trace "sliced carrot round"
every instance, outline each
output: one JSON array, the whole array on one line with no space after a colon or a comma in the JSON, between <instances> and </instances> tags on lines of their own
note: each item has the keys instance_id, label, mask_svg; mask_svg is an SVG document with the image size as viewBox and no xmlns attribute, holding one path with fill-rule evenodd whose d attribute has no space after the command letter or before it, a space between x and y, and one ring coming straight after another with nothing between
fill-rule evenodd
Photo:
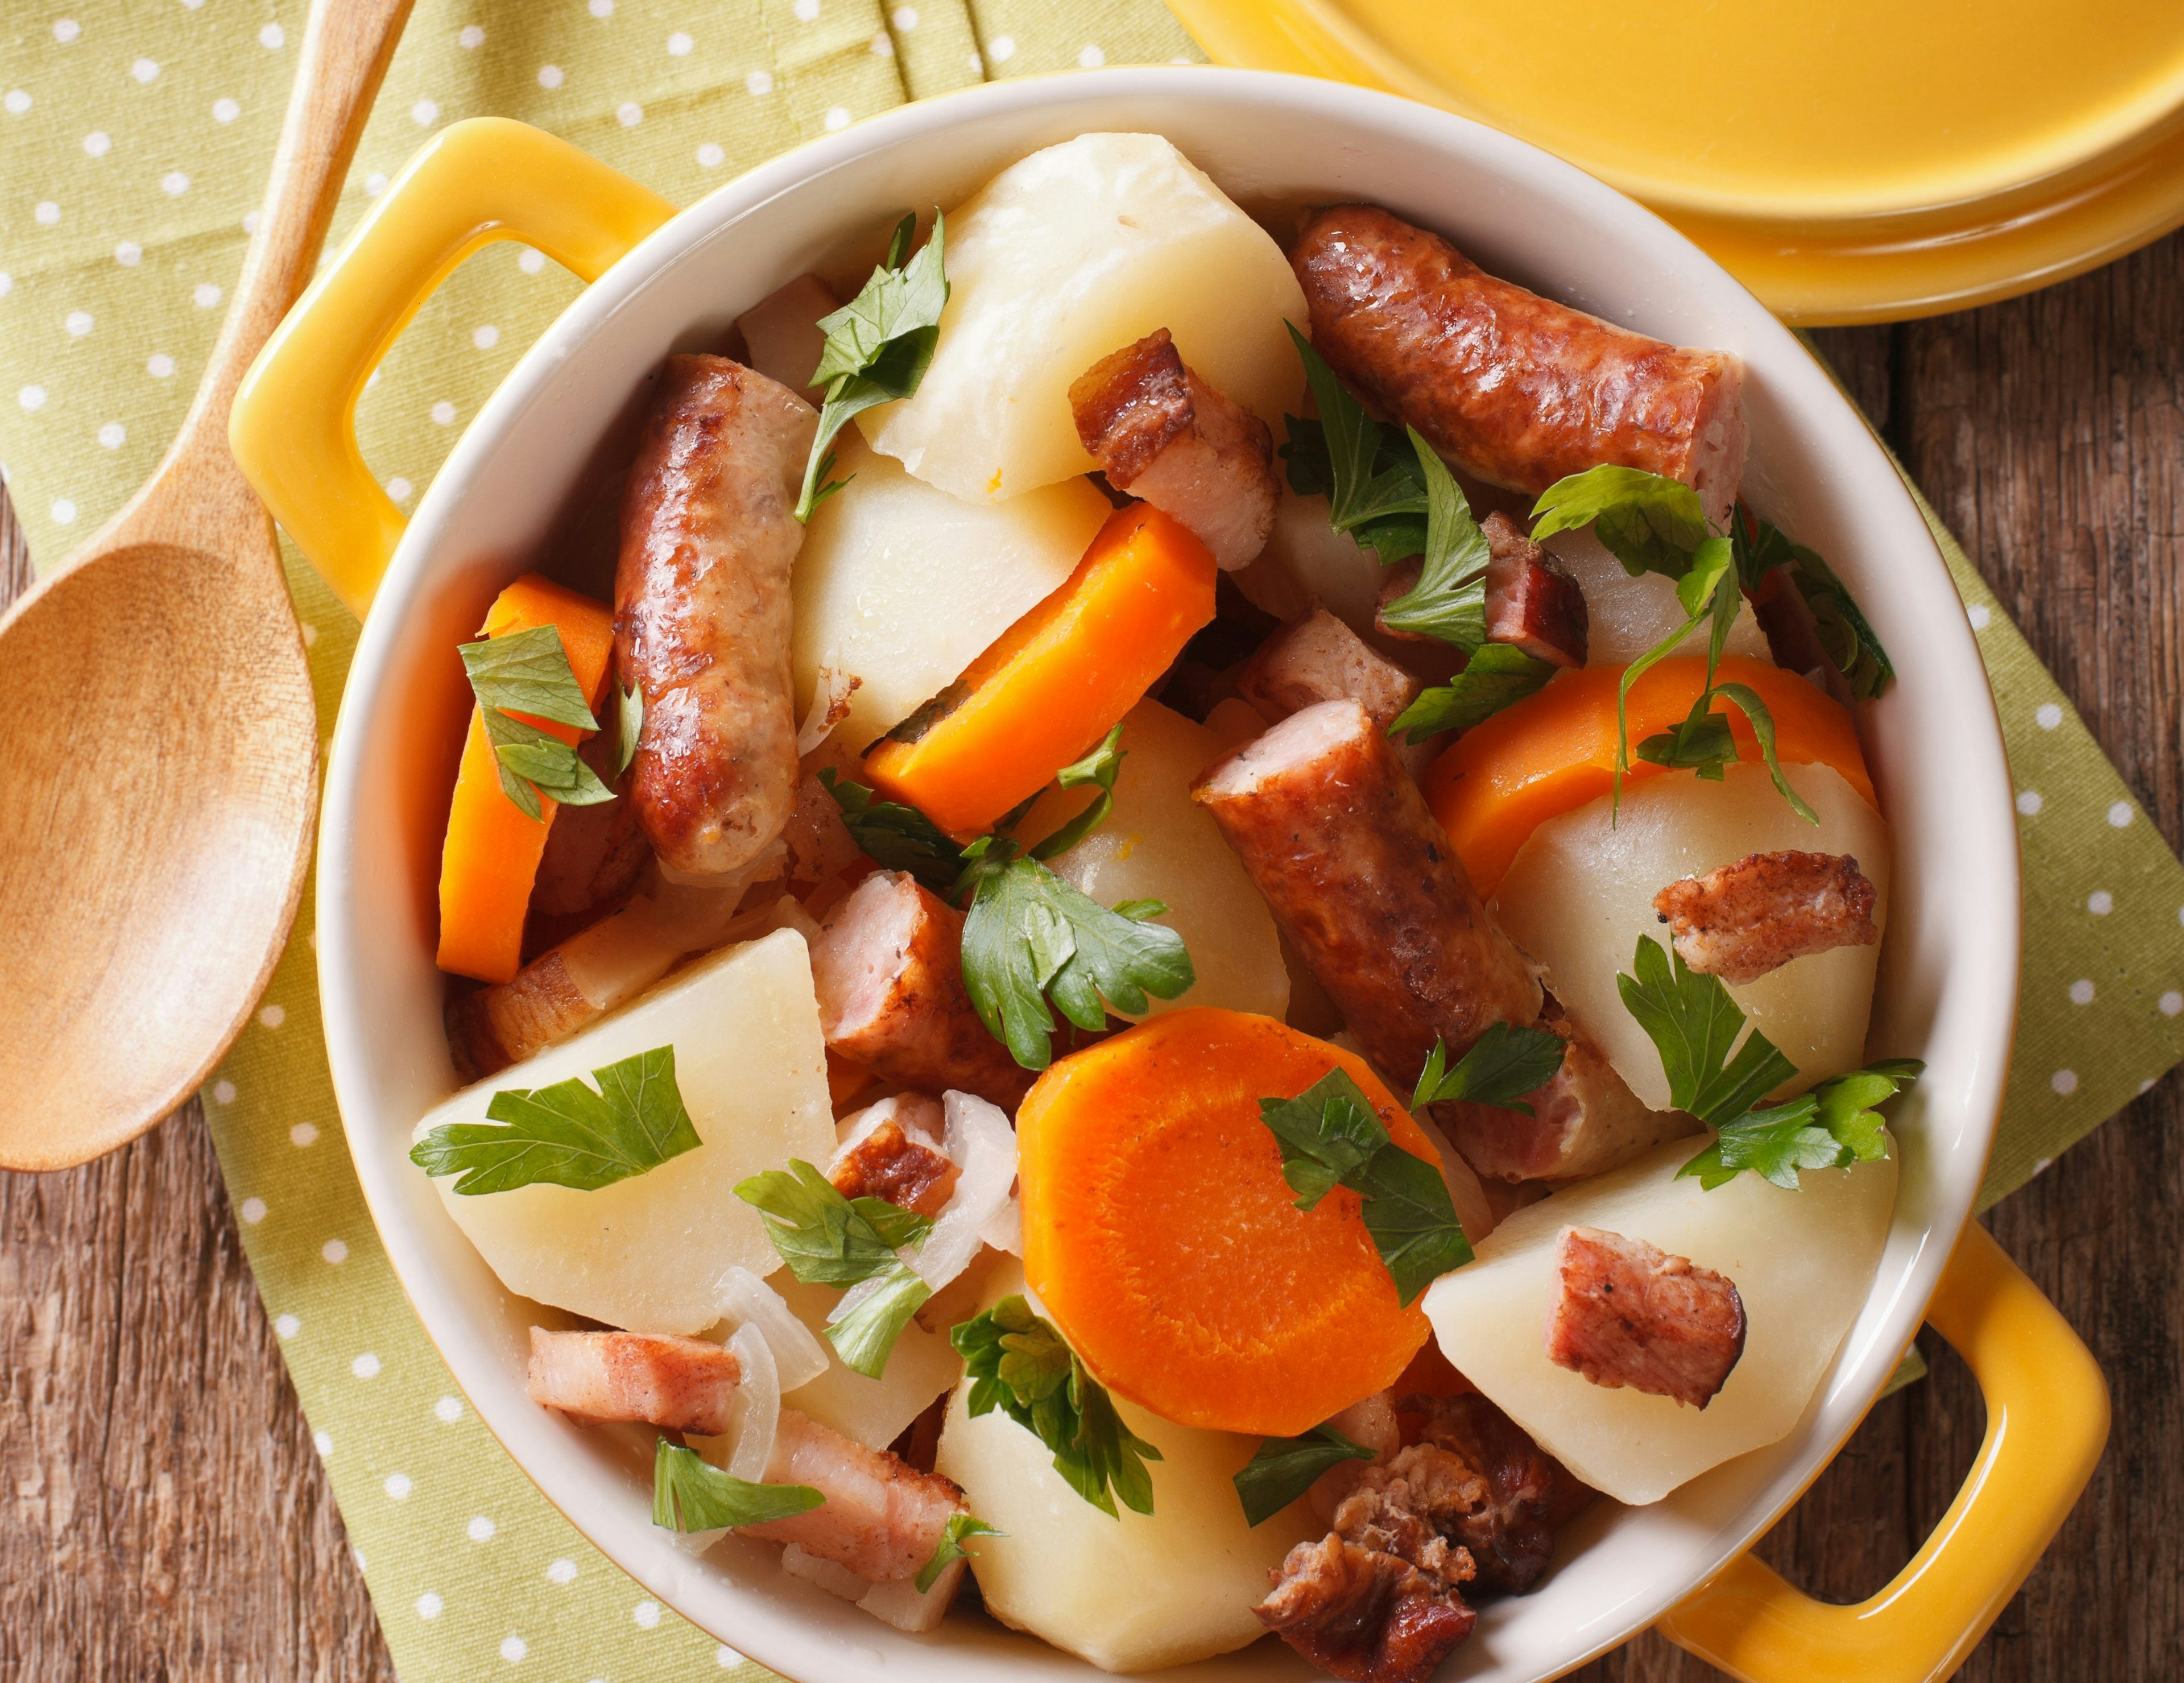
<instances>
[{"instance_id":1,"label":"sliced carrot round","mask_svg":"<svg viewBox=\"0 0 2184 1683\"><path fill-rule=\"evenodd\" d=\"M1616 701L1624 667L1599 666L1565 673L1536 694L1468 730L1429 769L1421 784L1426 799L1482 897L1490 897L1515 855L1537 826L1611 793L1617 747ZM1824 763L1836 771L1869 803L1875 798L1851 716L1840 704L1797 674L1753 659L1730 656L1721 660L1715 681L1745 684L1758 694L1774 718L1778 759L1786 763ZM1637 744L1682 722L1705 683L1704 659L1679 656L1663 660L1639 677L1627 700L1628 736L1635 755L1625 780L1661 774L1662 768L1635 758ZM1741 760L1760 761L1758 743L1742 712L1724 700L1716 710L1728 713Z\"/></svg>"},{"instance_id":2,"label":"sliced carrot round","mask_svg":"<svg viewBox=\"0 0 2184 1683\"><path fill-rule=\"evenodd\" d=\"M1400 1148L1437 1162L1429 1140L1360 1057L1263 1017L1206 1008L1173 1011L1054 1064L1031 1089L1017 1116L1027 1279L1063 1334L1100 1383L1166 1418L1192 1426L1273 1435L1298 1435L1397 1379L1430 1335L1421 1309L1402 1307L1352 1193L1338 1187L1310 1212L1299 1210L1257 1101L1297 1095L1338 1066L1358 1083Z\"/></svg>"}]
</instances>

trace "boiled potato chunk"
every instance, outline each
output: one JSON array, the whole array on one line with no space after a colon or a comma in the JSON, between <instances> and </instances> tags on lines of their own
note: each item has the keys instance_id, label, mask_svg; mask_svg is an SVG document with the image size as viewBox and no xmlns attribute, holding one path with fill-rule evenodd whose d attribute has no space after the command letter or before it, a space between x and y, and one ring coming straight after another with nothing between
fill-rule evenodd
<instances>
[{"instance_id":1,"label":"boiled potato chunk","mask_svg":"<svg viewBox=\"0 0 2184 1683\"><path fill-rule=\"evenodd\" d=\"M1545 971L1542 979L1642 1101L1657 1111L1671 1107L1658 1050L1621 1001L1615 978L1630 971L1638 939L1668 939L1651 901L1663 886L1757 853L1791 850L1853 855L1877 889L1875 922L1886 930L1892 855L1886 821L1831 768L1814 764L1786 765L1785 775L1822 819L1817 829L1800 818L1774 788L1763 764L1737 762L1719 783L1676 772L1626 781L1619 819L1612 822L1610 796L1540 825L1517 855L1498 890L1495 907L1504 929ZM1756 981L1728 989L1747 1017L1797 1066L1800 1076L1784 1089L1792 1092L1862 1065L1879 945L1850 946L1795 960Z\"/></svg>"},{"instance_id":2,"label":"boiled potato chunk","mask_svg":"<svg viewBox=\"0 0 2184 1683\"><path fill-rule=\"evenodd\" d=\"M1588 615L1587 665L1624 666L1636 660L1690 619L1677 598L1675 582L1655 572L1633 578L1589 528L1551 536L1544 544L1574 576L1585 596ZM1770 661L1770 649L1748 601L1739 601L1736 617L1725 644L1725 653ZM1678 644L1676 653L1704 655L1708 634L1703 627Z\"/></svg>"},{"instance_id":3,"label":"boiled potato chunk","mask_svg":"<svg viewBox=\"0 0 2184 1683\"><path fill-rule=\"evenodd\" d=\"M845 747L860 751L954 680L1017 620L1065 582L1111 511L1108 502L1084 479L1073 478L999 504L967 503L906 474L894 460L868 449L851 429L838 438L836 476L855 476L816 512L794 571L793 666L800 717L810 705L821 667L859 678L838 734Z\"/></svg>"},{"instance_id":4,"label":"boiled potato chunk","mask_svg":"<svg viewBox=\"0 0 2184 1683\"><path fill-rule=\"evenodd\" d=\"M1157 918L1182 934L1196 972L1195 985L1173 1000L1152 1000L1146 1017L1184 1006L1208 1006L1282 1017L1288 1008L1289 983L1272 914L1209 814L1190 797L1190 781L1234 744L1216 731L1148 699L1125 716L1120 745L1126 754L1115 787L1115 806L1106 821L1082 842L1049 862L1051 868L1103 906L1128 900L1159 900L1168 906ZM1022 833L1034 837L1047 834L1089 803L1089 790L1050 790L1024 820Z\"/></svg>"},{"instance_id":5,"label":"boiled potato chunk","mask_svg":"<svg viewBox=\"0 0 2184 1683\"><path fill-rule=\"evenodd\" d=\"M1278 430L1284 410L1298 409L1304 376L1283 319L1306 326L1306 304L1276 242L1163 137L1142 134L1089 134L1036 153L1010 166L947 217L946 269L951 287L934 358L915 396L857 417L866 440L922 479L967 500L1003 500L1091 471L1067 395L1071 384L1099 359L1163 326L1191 370Z\"/></svg>"},{"instance_id":6,"label":"boiled potato chunk","mask_svg":"<svg viewBox=\"0 0 2184 1683\"><path fill-rule=\"evenodd\" d=\"M1128 1429L1162 1450L1162 1460L1149 1463L1156 1513L1142 1516L1118 1505L1117 1519L1087 1503L1052 1468L1052 1452L1031 1432L1000 1411L970 1418L967 1385L951 1400L935 1468L962 1486L972 1513L1010 1535L974 1543L971 1564L989 1613L1109 1672L1135 1672L1201 1659L1241 1648L1267 1632L1250 1610L1267 1595L1269 1574L1295 1543L1323 1532L1302 1501L1253 1528L1247 1526L1231 1478L1257 1450L1255 1438L1181 1427L1121 1401L1117 1407ZM1025 1290L1021 1264L1011 1259L994 1272L983 1304Z\"/></svg>"},{"instance_id":7,"label":"boiled potato chunk","mask_svg":"<svg viewBox=\"0 0 2184 1683\"><path fill-rule=\"evenodd\" d=\"M542 1184L475 1196L454 1194L453 1175L435 1182L448 1212L507 1288L518 1295L630 1331L694 1335L720 1319L712 1285L731 1266L766 1276L780 1265L756 1211L733 1195L738 1182L796 1157L824 1163L835 1142L816 999L804 937L784 929L699 961L569 1039L454 1095L420 1121L416 1138L443 1123L482 1122L494 1091L543 1087L593 1070L664 1045L674 1046L677 1084L701 1145L652 1169L593 1191Z\"/></svg>"},{"instance_id":8,"label":"boiled potato chunk","mask_svg":"<svg viewBox=\"0 0 2184 1683\"><path fill-rule=\"evenodd\" d=\"M820 1340L830 1360L825 1374L783 1396L783 1403L859 1442L884 1449L961 1375L961 1363L944 1333L927 1332L913 1320L905 1326L880 1379L871 1379L844 1365L827 1338L827 1317L844 1294L839 1287L800 1283L784 1270L771 1282L798 1318Z\"/></svg>"},{"instance_id":9,"label":"boiled potato chunk","mask_svg":"<svg viewBox=\"0 0 2184 1683\"><path fill-rule=\"evenodd\" d=\"M1749 1171L1712 1191L1676 1174L1697 1143L1683 1139L1615 1172L1563 1190L1507 1218L1476 1246L1476 1260L1436 1281L1422 1301L1443 1351L1455 1366L1578 1477L1627 1504L1651 1503L1713 1466L1785 1437L1800 1418L1869 1292L1890 1224L1897 1181L1895 1159L1802 1173L1799 1190L1785 1191ZM1627 1388L1606 1389L1550 1362L1544 1331L1559 1281L1553 1252L1564 1227L1589 1226L1646 1241L1732 1279L1748 1318L1745 1351L1724 1386L1703 1410Z\"/></svg>"}]
</instances>

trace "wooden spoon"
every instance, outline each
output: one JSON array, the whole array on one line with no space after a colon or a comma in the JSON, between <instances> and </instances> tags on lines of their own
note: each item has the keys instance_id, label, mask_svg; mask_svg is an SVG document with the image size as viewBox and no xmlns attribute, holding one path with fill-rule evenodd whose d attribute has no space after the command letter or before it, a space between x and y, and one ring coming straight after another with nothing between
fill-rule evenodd
<instances>
[{"instance_id":1,"label":"wooden spoon","mask_svg":"<svg viewBox=\"0 0 2184 1683\"><path fill-rule=\"evenodd\" d=\"M234 1039L269 978L294 916L309 860L317 797L318 729L313 691L270 519L230 457L228 410L243 373L311 276L345 171L412 0L314 0L261 219L209 364L178 438L151 481L113 520L0 619L0 1167L46 1171L80 1163L128 1141L186 1099Z\"/></svg>"}]
</instances>

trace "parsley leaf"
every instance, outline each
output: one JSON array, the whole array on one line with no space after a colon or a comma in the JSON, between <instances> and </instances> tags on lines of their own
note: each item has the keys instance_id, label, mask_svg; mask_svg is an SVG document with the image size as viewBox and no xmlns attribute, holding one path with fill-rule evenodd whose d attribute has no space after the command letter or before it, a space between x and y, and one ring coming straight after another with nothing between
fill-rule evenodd
<instances>
[{"instance_id":1,"label":"parsley leaf","mask_svg":"<svg viewBox=\"0 0 2184 1683\"><path fill-rule=\"evenodd\" d=\"M1752 1111L1724 1124L1716 1140L1685 1163L1677 1178L1698 1177L1703 1190L1713 1190L1748 1168L1784 1190L1797 1190L1800 1169L1846 1167L1856 1162L1880 1161L1887 1154L1884 1121L1875 1106L1914 1081L1924 1067L1916 1060L1890 1062L1821 1083L1811 1091L1780 1105Z\"/></svg>"},{"instance_id":2,"label":"parsley leaf","mask_svg":"<svg viewBox=\"0 0 2184 1683\"><path fill-rule=\"evenodd\" d=\"M1056 783L1061 789L1095 784L1101 792L1084 811L1031 850L1031 856L1040 861L1050 860L1073 847L1108 816L1113 806L1112 790L1126 754L1118 747L1123 727L1118 722L1095 750L1080 760L1061 768L1056 775Z\"/></svg>"},{"instance_id":3,"label":"parsley leaf","mask_svg":"<svg viewBox=\"0 0 2184 1683\"><path fill-rule=\"evenodd\" d=\"M1847 588L1816 552L1792 542L1740 501L1731 521L1730 535L1744 590L1755 593L1763 579L1778 566L1785 566L1814 617L1815 635L1824 653L1844 677L1854 700L1877 697L1897 676L1890 658Z\"/></svg>"},{"instance_id":4,"label":"parsley leaf","mask_svg":"<svg viewBox=\"0 0 2184 1683\"><path fill-rule=\"evenodd\" d=\"M758 1209L776 1250L800 1282L851 1287L830 1316L827 1335L846 1365L870 1378L879 1378L905 1324L931 1295L931 1289L899 1256L900 1248L922 1241L933 1226L932 1218L872 1196L848 1199L806 1160L791 1159L787 1170L768 1170L737 1184L735 1195Z\"/></svg>"},{"instance_id":5,"label":"parsley leaf","mask_svg":"<svg viewBox=\"0 0 2184 1683\"><path fill-rule=\"evenodd\" d=\"M486 709L481 714L489 743L493 745L503 792L510 800L533 821L543 817L542 795L563 805L594 805L615 799L614 792L598 777L571 744L499 710Z\"/></svg>"},{"instance_id":6,"label":"parsley leaf","mask_svg":"<svg viewBox=\"0 0 2184 1683\"><path fill-rule=\"evenodd\" d=\"M541 794L567 805L596 804L616 798L570 744L529 721L535 718L589 732L599 726L570 666L558 627L547 624L458 646L493 754L503 793L534 822L543 817Z\"/></svg>"},{"instance_id":7,"label":"parsley leaf","mask_svg":"<svg viewBox=\"0 0 2184 1683\"><path fill-rule=\"evenodd\" d=\"M1413 1112L1435 1102L1462 1101L1534 1114L1533 1107L1522 1098L1552 1079L1562 1067L1568 1043L1550 1031L1498 1023L1491 1026L1451 1069L1447 1066L1446 1046L1438 1038L1418 1082L1410 1107Z\"/></svg>"},{"instance_id":8,"label":"parsley leaf","mask_svg":"<svg viewBox=\"0 0 2184 1683\"><path fill-rule=\"evenodd\" d=\"M1689 566L1691 554L1708 535L1708 527L1696 492L1678 481L1631 467L1602 465L1556 482L1540 497L1534 509L1533 541L1539 542L1557 532L1593 526L1597 537L1633 577L1651 571L1680 579Z\"/></svg>"},{"instance_id":9,"label":"parsley leaf","mask_svg":"<svg viewBox=\"0 0 2184 1683\"><path fill-rule=\"evenodd\" d=\"M965 1512L952 1513L944 1524L942 1535L933 1553L915 1576L915 1586L921 1595L929 1591L947 1566L967 1558L966 1540L975 1535L1003 1536L1008 1535Z\"/></svg>"},{"instance_id":10,"label":"parsley leaf","mask_svg":"<svg viewBox=\"0 0 2184 1683\"><path fill-rule=\"evenodd\" d=\"M915 394L932 359L938 341L938 326L950 289L944 273L944 219L936 213L932 237L906 264L902 259L916 226L915 212L905 214L892 236L887 257L852 301L818 321L825 337L822 357L809 383L825 387L822 412L794 517L806 522L820 502L848 482L829 479L835 459L831 445L845 423L865 410Z\"/></svg>"},{"instance_id":11,"label":"parsley leaf","mask_svg":"<svg viewBox=\"0 0 2184 1683\"><path fill-rule=\"evenodd\" d=\"M1485 642L1485 571L1490 558L1490 546L1449 470L1415 428L1407 431L1428 496L1428 517L1423 563L1417 584L1379 610L1382 621L1391 630L1431 637L1470 653Z\"/></svg>"},{"instance_id":12,"label":"parsley leaf","mask_svg":"<svg viewBox=\"0 0 2184 1683\"><path fill-rule=\"evenodd\" d=\"M1034 1313L1022 1295L1012 1295L951 1330L951 1342L964 1360L972 1386L967 1407L972 1418L999 1408L1054 1451L1054 1467L1084 1500L1114 1518L1116 1497L1134 1511L1150 1515L1155 1511L1151 1482L1144 1462L1162 1460L1159 1449L1139 1438L1123 1424L1106 1390L1092 1378L1050 1324Z\"/></svg>"},{"instance_id":13,"label":"parsley leaf","mask_svg":"<svg viewBox=\"0 0 2184 1683\"><path fill-rule=\"evenodd\" d=\"M1692 972L1673 949L1641 934L1634 954L1635 976L1618 975L1618 988L1626 1008L1656 1044L1669 1086L1671 1104L1717 1129L1751 1110L1764 1095L1797 1075L1796 1066L1756 1029L1730 1054L1747 1020L1718 976Z\"/></svg>"},{"instance_id":14,"label":"parsley leaf","mask_svg":"<svg viewBox=\"0 0 2184 1683\"><path fill-rule=\"evenodd\" d=\"M905 804L878 800L871 788L844 778L831 766L817 772L818 781L836 803L852 839L865 854L886 868L906 872L934 890L949 889L956 883L964 867L961 850L921 811Z\"/></svg>"},{"instance_id":15,"label":"parsley leaf","mask_svg":"<svg viewBox=\"0 0 2184 1683\"><path fill-rule=\"evenodd\" d=\"M616 777L627 772L632 761L639 744L645 708L641 687L633 683L627 691L616 688L618 746L616 762Z\"/></svg>"},{"instance_id":16,"label":"parsley leaf","mask_svg":"<svg viewBox=\"0 0 2184 1683\"><path fill-rule=\"evenodd\" d=\"M1355 1080L1339 1067L1295 1098L1261 1098L1261 1116L1280 1146L1285 1180L1297 1194L1296 1207L1309 1212L1337 1184L1353 1190L1362 1199L1362 1218L1406 1307L1434 1279L1470 1260L1473 1253L1438 1168L1396 1145Z\"/></svg>"},{"instance_id":17,"label":"parsley leaf","mask_svg":"<svg viewBox=\"0 0 2184 1683\"><path fill-rule=\"evenodd\" d=\"M824 1496L809 1486L756 1483L742 1480L711 1465L694 1451L662 1437L657 1441L654 1473L653 1524L679 1532L700 1532L787 1519L823 1505Z\"/></svg>"},{"instance_id":18,"label":"parsley leaf","mask_svg":"<svg viewBox=\"0 0 2184 1683\"><path fill-rule=\"evenodd\" d=\"M1511 644L1487 643L1478 649L1462 671L1454 675L1449 684L1425 688L1389 727L1390 737L1407 733L1409 742L1415 744L1445 731L1467 729L1542 688L1557 669L1553 663L1533 657Z\"/></svg>"},{"instance_id":19,"label":"parsley leaf","mask_svg":"<svg viewBox=\"0 0 2184 1683\"><path fill-rule=\"evenodd\" d=\"M452 1189L457 1195L480 1195L543 1183L590 1191L645 1172L701 1145L675 1081L673 1047L649 1050L593 1071L597 1092L576 1077L538 1089L496 1090L488 1103L486 1123L445 1123L431 1129L408 1154L430 1176L460 1175Z\"/></svg>"},{"instance_id":20,"label":"parsley leaf","mask_svg":"<svg viewBox=\"0 0 2184 1683\"><path fill-rule=\"evenodd\" d=\"M1418 456L1373 419L1295 326L1288 324L1319 415L1318 421L1285 416L1290 442L1283 448L1291 489L1300 495L1325 494L1329 499L1329 524L1375 552L1383 566L1424 551L1428 543L1429 488L1419 471Z\"/></svg>"},{"instance_id":21,"label":"parsley leaf","mask_svg":"<svg viewBox=\"0 0 2184 1683\"><path fill-rule=\"evenodd\" d=\"M1256 1527L1304 1495L1322 1474L1346 1459L1373 1461L1376 1453L1323 1424L1299 1436L1264 1439L1251 1459L1232 1477L1248 1524Z\"/></svg>"},{"instance_id":22,"label":"parsley leaf","mask_svg":"<svg viewBox=\"0 0 2184 1683\"><path fill-rule=\"evenodd\" d=\"M1756 691L1741 683L1729 683L1712 686L1713 693L1735 705L1746 715L1760 747L1775 789L1803 820L1816 826L1820 822L1819 816L1789 783L1778 758L1774 727L1770 711Z\"/></svg>"},{"instance_id":23,"label":"parsley leaf","mask_svg":"<svg viewBox=\"0 0 2184 1683\"><path fill-rule=\"evenodd\" d=\"M1139 917L1100 906L1006 838L985 837L965 849L967 880L973 894L963 932L961 955L965 985L983 1023L1024 1068L1044 1069L1050 1062L1054 1021L1048 1001L1072 1023L1090 1032L1104 1027L1107 1005L1126 1016L1142 1013L1150 996L1173 1000L1194 985L1195 971L1181 936L1164 925L1145 921L1142 905L1132 907Z\"/></svg>"}]
</instances>

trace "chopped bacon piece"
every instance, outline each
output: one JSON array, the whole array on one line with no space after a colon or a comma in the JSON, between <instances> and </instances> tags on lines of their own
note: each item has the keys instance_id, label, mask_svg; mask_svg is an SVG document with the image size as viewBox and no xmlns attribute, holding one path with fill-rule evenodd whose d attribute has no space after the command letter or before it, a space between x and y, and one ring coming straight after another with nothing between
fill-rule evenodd
<instances>
[{"instance_id":1,"label":"chopped bacon piece","mask_svg":"<svg viewBox=\"0 0 2184 1683\"><path fill-rule=\"evenodd\" d=\"M1703 1410L1721 1388L1743 1353L1747 1324L1741 1298L1733 1280L1645 1241L1591 1228L1563 1228L1557 1240L1558 1295L1549 1312L1545 1337L1550 1360L1607 1389L1629 1387Z\"/></svg>"},{"instance_id":2,"label":"chopped bacon piece","mask_svg":"<svg viewBox=\"0 0 2184 1683\"><path fill-rule=\"evenodd\" d=\"M716 1435L727 1431L733 1396L742 1375L737 1357L723 1346L695 1338L613 1331L553 1331L532 1326L527 1385L532 1400L588 1423L644 1422L668 1429Z\"/></svg>"},{"instance_id":3,"label":"chopped bacon piece","mask_svg":"<svg viewBox=\"0 0 2184 1683\"><path fill-rule=\"evenodd\" d=\"M841 1142L826 1169L827 1179L846 1197L873 1196L924 1215L937 1217L954 1190L960 1171L939 1145L944 1117L940 1102L922 1094L900 1094L884 1099L840 1124Z\"/></svg>"},{"instance_id":4,"label":"chopped bacon piece","mask_svg":"<svg viewBox=\"0 0 2184 1683\"><path fill-rule=\"evenodd\" d=\"M1850 945L1871 945L1880 939L1873 917L1877 892L1852 856L1795 851L1751 855L1701 876L1674 882L1655 895L1653 905L1662 921L1670 925L1674 948L1691 970L1739 984L1753 981L1794 959Z\"/></svg>"},{"instance_id":5,"label":"chopped bacon piece","mask_svg":"<svg viewBox=\"0 0 2184 1683\"><path fill-rule=\"evenodd\" d=\"M919 1472L888 1451L867 1447L794 1410L780 1412L765 1482L806 1485L826 1498L822 1506L787 1519L739 1528L739 1534L799 1546L876 1584L911 1578L933 1558L950 1516L967 1511L960 1486L940 1474Z\"/></svg>"},{"instance_id":6,"label":"chopped bacon piece","mask_svg":"<svg viewBox=\"0 0 2184 1683\"><path fill-rule=\"evenodd\" d=\"M1346 1683L1423 1683L1470 1633L1477 1617L1451 1584L1428 1574L1396 1555L1368 1549L1331 1534L1319 1542L1297 1543L1273 1574L1273 1590L1253 1612L1299 1655Z\"/></svg>"},{"instance_id":7,"label":"chopped bacon piece","mask_svg":"<svg viewBox=\"0 0 2184 1683\"><path fill-rule=\"evenodd\" d=\"M1012 1112L1034 1079L986 1028L969 999L960 967L963 917L905 873L882 872L868 876L831 911L811 955L822 1034L829 1049L902 1086L935 1093L954 1089L972 1093Z\"/></svg>"},{"instance_id":8,"label":"chopped bacon piece","mask_svg":"<svg viewBox=\"0 0 2184 1683\"><path fill-rule=\"evenodd\" d=\"M1103 359L1072 383L1069 394L1078 436L1112 485L1170 514L1205 543L1223 570L1240 568L1260 553L1272 530L1279 485L1273 471L1272 438L1265 423L1187 369L1175 349L1168 330L1163 328Z\"/></svg>"},{"instance_id":9,"label":"chopped bacon piece","mask_svg":"<svg viewBox=\"0 0 2184 1683\"><path fill-rule=\"evenodd\" d=\"M1318 703L1346 698L1357 700L1384 731L1417 697L1424 686L1415 676L1365 643L1347 624L1316 603L1307 611L1279 629L1261 645L1238 677L1238 688L1245 700L1270 722L1278 722Z\"/></svg>"},{"instance_id":10,"label":"chopped bacon piece","mask_svg":"<svg viewBox=\"0 0 2184 1683\"><path fill-rule=\"evenodd\" d=\"M1488 641L1515 646L1531 656L1568 669L1585 664L1589 622L1587 608L1580 584L1560 561L1531 541L1503 515L1491 514L1482 526L1491 554L1485 577L1485 635Z\"/></svg>"},{"instance_id":11,"label":"chopped bacon piece","mask_svg":"<svg viewBox=\"0 0 2184 1683\"><path fill-rule=\"evenodd\" d=\"M1481 1584L1518 1592L1529 1590L1545 1570L1552 1552L1554 1532L1594 1495L1535 1444L1527 1433L1484 1395L1472 1392L1446 1398L1406 1397L1401 1409L1423 1415L1420 1443L1456 1458L1477 1476L1480 1495L1464 1512L1441 1521L1446 1534L1469 1552Z\"/></svg>"},{"instance_id":12,"label":"chopped bacon piece","mask_svg":"<svg viewBox=\"0 0 2184 1683\"><path fill-rule=\"evenodd\" d=\"M495 1074L550 1042L573 1032L599 1015L599 1010L576 984L558 947L532 961L509 982L452 996L445 1007L444 1022L450 1049L459 1075L470 1081Z\"/></svg>"}]
</instances>

